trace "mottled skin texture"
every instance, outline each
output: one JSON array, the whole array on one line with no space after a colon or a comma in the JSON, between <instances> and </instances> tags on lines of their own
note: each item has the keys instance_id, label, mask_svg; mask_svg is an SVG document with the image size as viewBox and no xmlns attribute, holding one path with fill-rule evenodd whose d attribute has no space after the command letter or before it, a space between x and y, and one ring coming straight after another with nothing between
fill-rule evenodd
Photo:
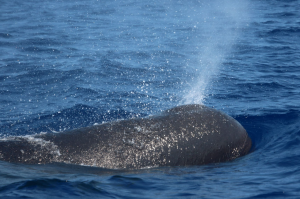
<instances>
[{"instance_id":1,"label":"mottled skin texture","mask_svg":"<svg viewBox=\"0 0 300 199\"><path fill-rule=\"evenodd\" d=\"M54 162L61 162L75 164L81 164L113 169L135 169L158 166L175 166L198 165L228 161L244 155L248 153L251 147L252 142L244 128L235 120L231 117L217 110L201 105L184 105L162 112L160 115L144 118L125 120L93 126L55 134L48 134L38 135L29 138L23 137L12 137L5 141L0 141L0 159L5 161L35 164L42 164Z\"/></svg>"}]
</instances>

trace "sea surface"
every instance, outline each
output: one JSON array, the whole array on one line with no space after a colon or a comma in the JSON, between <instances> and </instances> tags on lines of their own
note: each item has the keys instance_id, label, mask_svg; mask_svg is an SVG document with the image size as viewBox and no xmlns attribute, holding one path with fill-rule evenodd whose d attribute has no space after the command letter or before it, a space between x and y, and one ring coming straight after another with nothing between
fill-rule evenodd
<instances>
[{"instance_id":1,"label":"sea surface","mask_svg":"<svg viewBox=\"0 0 300 199\"><path fill-rule=\"evenodd\" d=\"M132 117L145 117L182 104L201 103L229 114L243 125L253 140L252 153L230 162L200 166L178 167L163 167L126 171L67 164L27 165L0 162L0 198L188 198L300 198L300 0L213 0L209 1L199 0L184 1L176 0L87 0L77 1L66 0L38 1L0 0L0 137L54 133Z\"/></svg>"}]
</instances>

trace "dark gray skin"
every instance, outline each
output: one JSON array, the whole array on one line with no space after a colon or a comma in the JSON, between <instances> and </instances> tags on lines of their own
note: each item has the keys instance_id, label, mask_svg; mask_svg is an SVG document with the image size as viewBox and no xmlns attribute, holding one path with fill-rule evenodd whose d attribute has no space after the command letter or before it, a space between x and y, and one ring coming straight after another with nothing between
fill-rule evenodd
<instances>
[{"instance_id":1,"label":"dark gray skin","mask_svg":"<svg viewBox=\"0 0 300 199\"><path fill-rule=\"evenodd\" d=\"M104 168L115 169L136 169L160 166L175 166L198 165L228 161L247 154L251 148L252 142L244 128L233 118L217 110L201 105L184 105L167 110L156 116L112 122L55 134L40 134L33 137L12 137L0 142L0 160L11 162L15 162L33 164L43 164L57 162L95 166Z\"/></svg>"}]
</instances>

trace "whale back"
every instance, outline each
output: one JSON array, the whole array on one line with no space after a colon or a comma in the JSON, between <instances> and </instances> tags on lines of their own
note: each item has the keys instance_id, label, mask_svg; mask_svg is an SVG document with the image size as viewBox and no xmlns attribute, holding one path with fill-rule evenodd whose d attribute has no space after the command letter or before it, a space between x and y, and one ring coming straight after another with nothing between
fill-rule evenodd
<instances>
[{"instance_id":1,"label":"whale back","mask_svg":"<svg viewBox=\"0 0 300 199\"><path fill-rule=\"evenodd\" d=\"M165 111L157 115L145 118L141 118L117 121L55 134L50 134L36 135L33 139L19 138L11 139L5 142L0 142L0 159L12 162L18 162L35 164L40 163L62 162L66 163L87 165L113 169L135 169L159 166L175 166L198 165L228 161L244 155L248 153L251 147L251 141L245 129L233 118L217 110L201 105L183 105ZM6 145L6 149L2 149L4 145ZM13 150L6 150L9 148L13 148Z\"/></svg>"}]
</instances>

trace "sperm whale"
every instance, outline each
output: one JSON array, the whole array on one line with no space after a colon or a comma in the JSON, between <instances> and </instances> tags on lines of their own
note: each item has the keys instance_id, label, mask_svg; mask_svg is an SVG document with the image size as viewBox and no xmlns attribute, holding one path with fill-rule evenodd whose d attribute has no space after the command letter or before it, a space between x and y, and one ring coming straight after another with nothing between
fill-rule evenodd
<instances>
[{"instance_id":1,"label":"sperm whale","mask_svg":"<svg viewBox=\"0 0 300 199\"><path fill-rule=\"evenodd\" d=\"M53 133L39 134L32 136L14 136L3 138L0 142L0 160L16 163L33 164L43 164L59 162L70 164L86 165L112 169L137 169L161 166L176 166L199 165L229 161L249 153L252 142L246 131L239 122L222 112L202 105L195 104L179 106L165 111L157 115L144 118L138 118L116 121L73 130L59 133Z\"/></svg>"}]
</instances>

